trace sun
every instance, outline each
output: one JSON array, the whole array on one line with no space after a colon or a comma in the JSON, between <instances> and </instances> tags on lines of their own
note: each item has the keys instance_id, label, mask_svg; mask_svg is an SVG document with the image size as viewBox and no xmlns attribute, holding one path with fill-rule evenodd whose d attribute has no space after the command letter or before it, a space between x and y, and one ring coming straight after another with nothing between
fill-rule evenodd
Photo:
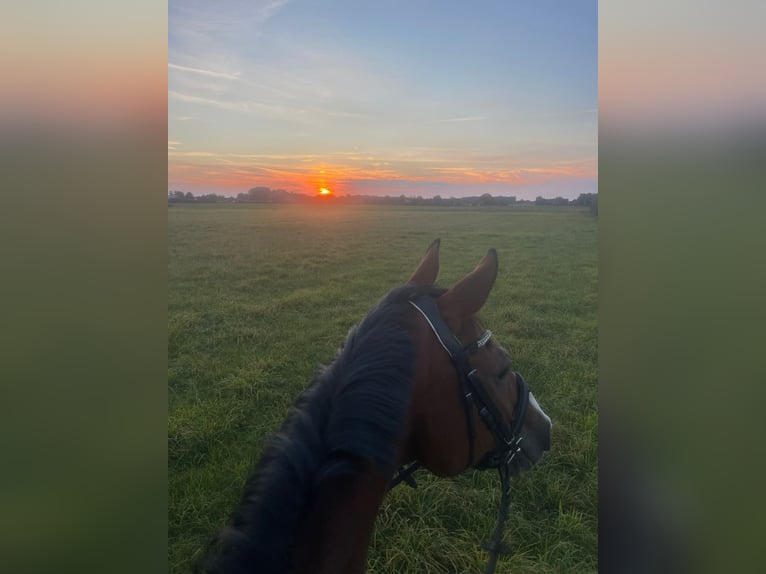
<instances>
[{"instance_id":1,"label":"sun","mask_svg":"<svg viewBox=\"0 0 766 574\"><path fill-rule=\"evenodd\" d=\"M328 196L332 195L332 192L328 189L323 187L323 188L320 189L319 194L321 196Z\"/></svg>"}]
</instances>

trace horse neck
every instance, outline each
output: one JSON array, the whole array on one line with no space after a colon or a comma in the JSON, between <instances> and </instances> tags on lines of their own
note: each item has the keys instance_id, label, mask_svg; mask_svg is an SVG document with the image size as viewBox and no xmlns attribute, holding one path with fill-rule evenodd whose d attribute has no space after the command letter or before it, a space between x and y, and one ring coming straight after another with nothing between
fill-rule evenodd
<instances>
[{"instance_id":1,"label":"horse neck","mask_svg":"<svg viewBox=\"0 0 766 574\"><path fill-rule=\"evenodd\" d=\"M348 473L324 481L320 487L307 519L300 529L295 550L296 560L294 574L359 574L365 571L367 552L376 517L391 477L367 467L362 473Z\"/></svg>"}]
</instances>

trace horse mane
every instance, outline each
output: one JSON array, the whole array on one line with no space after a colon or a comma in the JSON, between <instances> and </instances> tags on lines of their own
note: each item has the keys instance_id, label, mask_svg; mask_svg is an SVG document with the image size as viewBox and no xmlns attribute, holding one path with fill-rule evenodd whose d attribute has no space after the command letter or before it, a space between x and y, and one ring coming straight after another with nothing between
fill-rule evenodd
<instances>
[{"instance_id":1,"label":"horse mane","mask_svg":"<svg viewBox=\"0 0 766 574\"><path fill-rule=\"evenodd\" d=\"M317 375L292 406L280 430L271 436L255 469L246 482L241 502L233 514L229 526L220 531L196 569L212 574L234 574L257 571L261 573L289 572L294 554L298 528L312 506L319 486L323 481L344 474L360 472L362 460L371 462L383 472L393 472L397 463L397 448L409 406L416 357L411 335L415 315L408 301L414 296L426 293L439 296L444 291L433 287L405 286L393 290L351 331L332 364Z\"/></svg>"}]
</instances>

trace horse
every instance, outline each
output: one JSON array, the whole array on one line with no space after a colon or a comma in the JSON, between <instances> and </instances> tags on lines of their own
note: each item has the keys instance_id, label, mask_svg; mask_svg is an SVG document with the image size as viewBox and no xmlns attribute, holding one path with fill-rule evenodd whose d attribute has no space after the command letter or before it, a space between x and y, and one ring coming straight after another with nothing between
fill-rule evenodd
<instances>
[{"instance_id":1,"label":"horse","mask_svg":"<svg viewBox=\"0 0 766 574\"><path fill-rule=\"evenodd\" d=\"M477 316L495 283L499 264L496 250L490 249L474 270L448 289L434 286L439 269L439 238L430 245L406 284L390 291L348 336L332 364L320 371L290 409L281 429L270 438L256 467L245 483L242 497L227 526L212 540L196 570L210 574L270 573L357 574L365 571L368 548L377 513L397 469L414 461L439 477L455 476L470 468L497 468L508 478L531 468L550 447L551 420L536 401L520 374L512 371L510 354L484 329Z\"/></svg>"}]
</instances>

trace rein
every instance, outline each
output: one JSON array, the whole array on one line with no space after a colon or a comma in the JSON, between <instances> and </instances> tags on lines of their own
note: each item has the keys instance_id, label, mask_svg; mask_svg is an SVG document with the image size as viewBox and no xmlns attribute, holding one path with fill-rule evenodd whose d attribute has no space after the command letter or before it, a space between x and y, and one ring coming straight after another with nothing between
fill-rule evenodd
<instances>
[{"instance_id":1,"label":"rein","mask_svg":"<svg viewBox=\"0 0 766 574\"><path fill-rule=\"evenodd\" d=\"M475 435L474 404L483 422L495 439L496 449L488 454L475 467L479 469L497 468L501 484L501 496L498 518L491 541L482 543L482 547L489 552L490 558L484 574L493 574L500 553L507 554L511 551L501 540L506 520L508 516L511 496L510 479L510 464L521 449L520 444L523 438L520 433L529 400L529 389L521 374L514 372L518 387L518 399L510 424L506 424L500 411L487 392L477 372L470 365L469 355L484 346L490 341L492 334L488 329L470 345L464 347L446 324L440 314L434 297L423 295L410 300L410 304L417 309L426 320L442 346L448 354L458 373L466 418L469 452L466 469L470 467L473 460ZM389 491L403 481L415 489L416 483L412 475L421 465L417 461L399 470L389 485Z\"/></svg>"}]
</instances>

